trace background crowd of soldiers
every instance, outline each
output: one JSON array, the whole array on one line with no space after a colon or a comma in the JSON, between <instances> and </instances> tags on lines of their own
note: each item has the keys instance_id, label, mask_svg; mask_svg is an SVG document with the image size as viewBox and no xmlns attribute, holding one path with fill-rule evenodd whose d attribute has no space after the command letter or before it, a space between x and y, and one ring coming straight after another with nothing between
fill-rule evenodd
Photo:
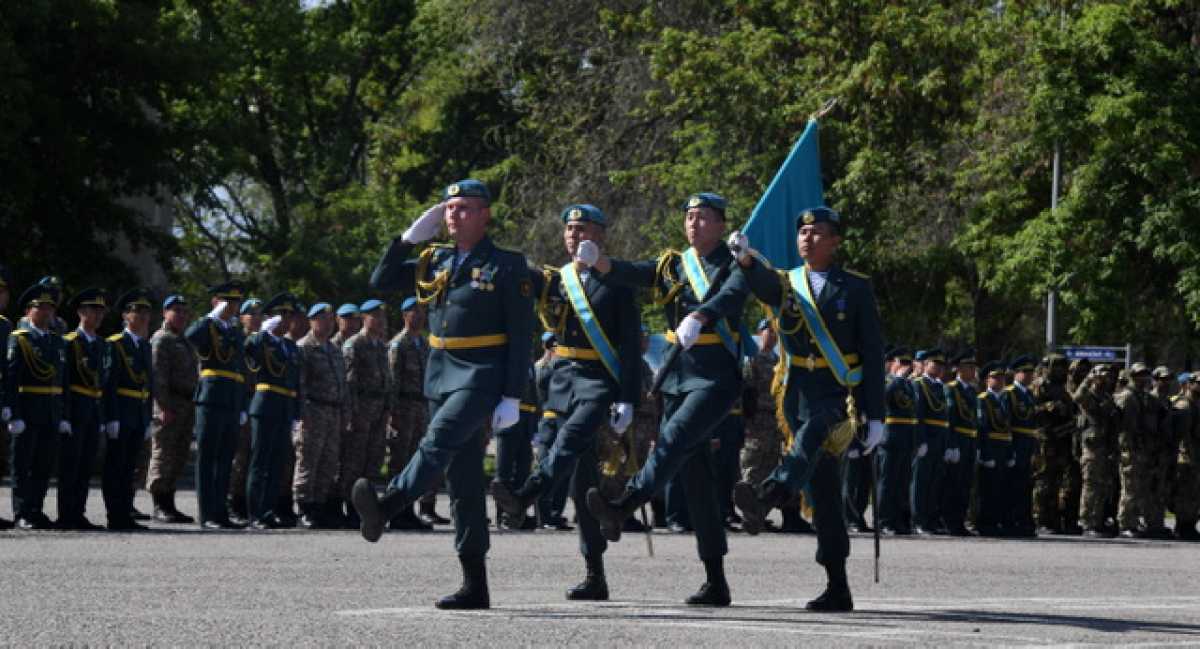
<instances>
[{"instance_id":1,"label":"background crowd of soldiers","mask_svg":"<svg viewBox=\"0 0 1200 649\"><path fill-rule=\"evenodd\" d=\"M427 349L423 307L412 297L401 304L402 324L390 338L384 303L305 306L286 292L264 302L247 296L238 282L212 287L212 313L195 321L187 298L173 293L160 303L138 288L112 302L102 290L86 289L64 302L57 280L48 276L21 294L17 327L0 317L0 342L7 351L1 397L5 434L0 469L11 463L14 523L23 529L101 529L85 517L92 468L101 460L108 529L144 529L132 496L143 486L154 499L153 520L171 525L197 522L177 508L174 497L196 440L196 481L202 525L209 528L359 528L348 494L355 479L398 474L415 452L429 415L422 391ZM886 435L877 455L862 457L853 446L846 455L845 487L846 517L853 532L878 524L884 534L1004 535L1072 534L1197 540L1200 476L1194 464L1200 440L1200 377L1134 363L1128 370L1055 356L978 364L971 350L949 357L936 348L913 352L899 346L888 354ZM779 428L772 379L778 358L770 321L757 325L761 350L744 360L745 395L711 443L726 526L737 531L740 520L730 497L735 481L758 483L775 468L788 441ZM493 433L496 479L516 489L555 442L555 413L541 409L554 364L555 336L545 333L516 426ZM660 420L656 400L643 399L625 433L600 436L601 492L614 499L651 450ZM514 521L497 511L496 525L510 528L571 529L563 510L569 488L564 479L538 497L533 516ZM653 504L653 525L691 531L681 485L671 484ZM391 529L418 530L450 522L436 513L433 491L391 520ZM810 533L799 499L782 507L781 532ZM96 331L110 307L120 312L123 330L106 338ZM57 478L57 520L52 522L42 508L52 477ZM202 438L224 411L230 434L209 444ZM8 273L0 268L0 310L7 310L12 288ZM222 321L239 347L236 359L221 349ZM216 389L231 371L240 377L234 395ZM879 506L874 522L866 519L874 479ZM151 335L148 328L155 310L161 310L161 326ZM653 373L643 360L643 381L648 388ZM1168 509L1177 517L1173 532L1164 521ZM64 316L78 318L78 328L69 331ZM630 517L627 531L641 530L642 523Z\"/></svg>"}]
</instances>

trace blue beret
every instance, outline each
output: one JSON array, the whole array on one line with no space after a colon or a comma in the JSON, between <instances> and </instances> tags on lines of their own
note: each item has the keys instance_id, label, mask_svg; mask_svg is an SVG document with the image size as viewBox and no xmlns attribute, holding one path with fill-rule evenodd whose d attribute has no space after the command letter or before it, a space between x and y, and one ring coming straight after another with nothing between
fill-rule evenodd
<instances>
[{"instance_id":1,"label":"blue beret","mask_svg":"<svg viewBox=\"0 0 1200 649\"><path fill-rule=\"evenodd\" d=\"M707 207L713 209L724 215L727 203L723 197L717 194L710 192L700 192L691 195L681 208L686 212L690 208Z\"/></svg>"},{"instance_id":2,"label":"blue beret","mask_svg":"<svg viewBox=\"0 0 1200 649\"><path fill-rule=\"evenodd\" d=\"M380 308L385 304L383 302L377 299L371 299L364 302L359 308L359 312L364 314Z\"/></svg>"},{"instance_id":3,"label":"blue beret","mask_svg":"<svg viewBox=\"0 0 1200 649\"><path fill-rule=\"evenodd\" d=\"M258 298L250 297L243 302L239 310L239 315L246 315L257 312L260 307L261 307L262 303Z\"/></svg>"},{"instance_id":4,"label":"blue beret","mask_svg":"<svg viewBox=\"0 0 1200 649\"><path fill-rule=\"evenodd\" d=\"M347 303L340 306L336 311L336 315L342 317L347 317L354 316L359 314L359 309L357 305L349 303Z\"/></svg>"},{"instance_id":5,"label":"blue beret","mask_svg":"<svg viewBox=\"0 0 1200 649\"><path fill-rule=\"evenodd\" d=\"M550 331L547 331L542 334L541 338L541 342L544 344L548 342L555 341L556 337L554 333Z\"/></svg>"},{"instance_id":6,"label":"blue beret","mask_svg":"<svg viewBox=\"0 0 1200 649\"><path fill-rule=\"evenodd\" d=\"M756 328L756 332L761 331L766 328L770 327L770 320L766 318L762 318L759 322Z\"/></svg>"},{"instance_id":7,"label":"blue beret","mask_svg":"<svg viewBox=\"0 0 1200 649\"><path fill-rule=\"evenodd\" d=\"M182 295L178 294L171 294L163 301L162 307L164 310L176 305L187 306L186 298Z\"/></svg>"},{"instance_id":8,"label":"blue beret","mask_svg":"<svg viewBox=\"0 0 1200 649\"><path fill-rule=\"evenodd\" d=\"M1184 384L1190 381L1192 377L1192 373L1187 372L1182 372L1176 376L1177 383Z\"/></svg>"},{"instance_id":9,"label":"blue beret","mask_svg":"<svg viewBox=\"0 0 1200 649\"><path fill-rule=\"evenodd\" d=\"M417 306L418 302L415 296L410 296L403 301L401 305L401 311L406 312L411 310Z\"/></svg>"},{"instance_id":10,"label":"blue beret","mask_svg":"<svg viewBox=\"0 0 1200 649\"><path fill-rule=\"evenodd\" d=\"M246 296L246 290L244 285L239 281L234 280L226 283L214 285L209 287L209 292L214 296L226 300L243 300Z\"/></svg>"},{"instance_id":11,"label":"blue beret","mask_svg":"<svg viewBox=\"0 0 1200 649\"><path fill-rule=\"evenodd\" d=\"M816 206L801 211L797 218L797 228L810 224L827 222L840 227L840 216L837 212L826 206Z\"/></svg>"},{"instance_id":12,"label":"blue beret","mask_svg":"<svg viewBox=\"0 0 1200 649\"><path fill-rule=\"evenodd\" d=\"M1005 368L1004 364L998 361L992 361L983 365L981 369L982 374L986 377L997 375L1003 375L1005 372Z\"/></svg>"},{"instance_id":13,"label":"blue beret","mask_svg":"<svg viewBox=\"0 0 1200 649\"><path fill-rule=\"evenodd\" d=\"M1015 358L1011 361L1009 366L1012 371L1033 371L1036 367L1036 361L1032 356L1026 355L1022 355Z\"/></svg>"},{"instance_id":14,"label":"blue beret","mask_svg":"<svg viewBox=\"0 0 1200 649\"><path fill-rule=\"evenodd\" d=\"M561 219L563 223L576 222L588 222L595 223L601 226L607 226L606 218L603 212L595 206L590 204L574 204L566 207L561 214Z\"/></svg>"},{"instance_id":15,"label":"blue beret","mask_svg":"<svg viewBox=\"0 0 1200 649\"><path fill-rule=\"evenodd\" d=\"M491 198L490 193L484 183L478 180L472 179L465 179L449 185L444 189L443 196L443 201L458 197L471 197L480 198L490 205Z\"/></svg>"},{"instance_id":16,"label":"blue beret","mask_svg":"<svg viewBox=\"0 0 1200 649\"><path fill-rule=\"evenodd\" d=\"M307 313L307 317L310 319L315 318L323 313L328 313L333 311L332 307L329 303L323 302L318 302L310 307Z\"/></svg>"},{"instance_id":17,"label":"blue beret","mask_svg":"<svg viewBox=\"0 0 1200 649\"><path fill-rule=\"evenodd\" d=\"M139 308L152 309L152 302L150 294L148 290L141 288L136 288L127 292L119 298L117 305L122 312Z\"/></svg>"},{"instance_id":18,"label":"blue beret","mask_svg":"<svg viewBox=\"0 0 1200 649\"><path fill-rule=\"evenodd\" d=\"M105 292L96 288L89 288L79 292L72 300L73 307L77 309L88 306L103 308L108 308L108 300Z\"/></svg>"},{"instance_id":19,"label":"blue beret","mask_svg":"<svg viewBox=\"0 0 1200 649\"><path fill-rule=\"evenodd\" d=\"M920 350L916 353L915 360L925 362L934 362L945 363L945 357L941 349L935 348L924 350Z\"/></svg>"}]
</instances>

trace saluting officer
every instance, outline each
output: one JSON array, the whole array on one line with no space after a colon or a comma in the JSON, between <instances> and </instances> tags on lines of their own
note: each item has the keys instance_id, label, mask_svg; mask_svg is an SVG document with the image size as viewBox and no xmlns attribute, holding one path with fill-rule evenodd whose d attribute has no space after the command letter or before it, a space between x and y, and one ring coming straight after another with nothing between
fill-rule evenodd
<instances>
[{"instance_id":1,"label":"saluting officer","mask_svg":"<svg viewBox=\"0 0 1200 649\"><path fill-rule=\"evenodd\" d=\"M525 388L533 333L532 286L524 255L496 247L486 233L491 216L490 195L485 185L475 179L448 185L441 202L423 213L403 235L395 239L372 275L373 289L415 291L419 300L429 306L430 350L424 389L432 410L429 428L412 460L401 474L393 479L380 503L369 480L361 477L353 487L354 505L362 519L361 532L367 541L377 541L387 520L422 496L445 474L448 483L455 528L455 544L463 570L463 585L457 592L436 602L439 608L474 609L490 607L484 559L489 546L483 466L485 426L500 431L519 420L519 402ZM416 246L436 236L444 221L454 244L429 246L415 259L409 258Z\"/></svg>"},{"instance_id":2,"label":"saluting officer","mask_svg":"<svg viewBox=\"0 0 1200 649\"><path fill-rule=\"evenodd\" d=\"M243 352L244 336L233 322L246 290L240 282L233 281L210 287L212 309L209 314L191 324L185 334L200 358L201 371L195 399L197 405L195 438L197 442L196 481L200 525L206 529L239 529L243 527L230 521L225 499L229 486L232 457L236 450L239 428L247 422L246 365Z\"/></svg>"},{"instance_id":3,"label":"saluting officer","mask_svg":"<svg viewBox=\"0 0 1200 649\"><path fill-rule=\"evenodd\" d=\"M22 529L50 529L51 522L42 509L57 448L57 436L71 433L70 422L63 418L63 394L66 378L64 370L64 342L52 329L60 293L56 285L39 282L25 291L18 302L25 316L19 326L8 338L5 382L11 416L9 425L12 463L12 504L16 526Z\"/></svg>"},{"instance_id":4,"label":"saluting officer","mask_svg":"<svg viewBox=\"0 0 1200 649\"><path fill-rule=\"evenodd\" d=\"M945 384L945 395L948 411L949 429L947 433L947 449L952 451L947 458L941 510L942 518L950 535L965 536L971 535L965 523L976 471L976 446L978 434L977 413L977 365L974 349L968 349L953 357L951 362L955 368L956 378Z\"/></svg>"},{"instance_id":5,"label":"saluting officer","mask_svg":"<svg viewBox=\"0 0 1200 649\"><path fill-rule=\"evenodd\" d=\"M151 346L148 332L152 303L149 293L143 289L132 289L117 301L125 326L122 332L109 336L104 368L108 383L105 398L106 431L108 439L103 472L102 489L108 516L108 529L118 531L144 530L148 528L132 519L133 495L130 485L137 467L138 456L151 431L152 408L151 399L154 382Z\"/></svg>"},{"instance_id":6,"label":"saluting officer","mask_svg":"<svg viewBox=\"0 0 1200 649\"><path fill-rule=\"evenodd\" d=\"M251 432L248 419L239 426L237 440L231 464L227 504L230 520L241 527L249 523L246 500L251 444ZM238 321L243 339L259 330L263 321L262 301L255 297L247 297L238 308ZM244 379L245 403L249 403L254 396L256 377L248 368L243 368Z\"/></svg>"},{"instance_id":7,"label":"saluting officer","mask_svg":"<svg viewBox=\"0 0 1200 649\"><path fill-rule=\"evenodd\" d=\"M76 295L72 302L80 321L77 329L65 335L67 388L64 394L66 418L70 421L70 433L60 439L58 483L58 529L91 531L103 528L88 521L85 515L91 472L105 423L101 409L106 380L103 374L103 363L107 342L98 335L97 329L107 310L108 300L106 294L98 289L86 289Z\"/></svg>"}]
</instances>

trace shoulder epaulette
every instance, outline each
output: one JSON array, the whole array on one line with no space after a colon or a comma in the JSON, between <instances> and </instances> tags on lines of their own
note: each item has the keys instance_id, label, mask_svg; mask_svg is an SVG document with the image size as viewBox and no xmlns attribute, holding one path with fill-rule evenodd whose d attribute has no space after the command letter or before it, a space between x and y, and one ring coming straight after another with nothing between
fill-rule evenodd
<instances>
[{"instance_id":1,"label":"shoulder epaulette","mask_svg":"<svg viewBox=\"0 0 1200 649\"><path fill-rule=\"evenodd\" d=\"M857 277L861 279L869 280L870 276L861 272L846 268L842 269L848 274Z\"/></svg>"},{"instance_id":2,"label":"shoulder epaulette","mask_svg":"<svg viewBox=\"0 0 1200 649\"><path fill-rule=\"evenodd\" d=\"M69 342L74 341L78 336L78 331L73 331L63 335L63 339Z\"/></svg>"},{"instance_id":3,"label":"shoulder epaulette","mask_svg":"<svg viewBox=\"0 0 1200 649\"><path fill-rule=\"evenodd\" d=\"M106 340L110 342L119 342L123 335L122 333L116 333L107 337Z\"/></svg>"},{"instance_id":4,"label":"shoulder epaulette","mask_svg":"<svg viewBox=\"0 0 1200 649\"><path fill-rule=\"evenodd\" d=\"M8 318L0 313L0 322L10 323L8 322L10 322Z\"/></svg>"},{"instance_id":5,"label":"shoulder epaulette","mask_svg":"<svg viewBox=\"0 0 1200 649\"><path fill-rule=\"evenodd\" d=\"M429 248L434 249L450 249L455 245L451 242L433 242L428 245Z\"/></svg>"},{"instance_id":6,"label":"shoulder epaulette","mask_svg":"<svg viewBox=\"0 0 1200 649\"><path fill-rule=\"evenodd\" d=\"M1007 392L1011 392L1015 390L1015 385L1007 385L1009 386L1005 386L1004 391Z\"/></svg>"},{"instance_id":7,"label":"shoulder epaulette","mask_svg":"<svg viewBox=\"0 0 1200 649\"><path fill-rule=\"evenodd\" d=\"M17 329L13 331L11 335L16 336L26 335L26 334L30 333L28 329Z\"/></svg>"},{"instance_id":8,"label":"shoulder epaulette","mask_svg":"<svg viewBox=\"0 0 1200 649\"><path fill-rule=\"evenodd\" d=\"M949 387L956 387L960 384L959 383L957 379L951 381L946 384Z\"/></svg>"},{"instance_id":9,"label":"shoulder epaulette","mask_svg":"<svg viewBox=\"0 0 1200 649\"><path fill-rule=\"evenodd\" d=\"M986 398L988 393L986 392L988 391L982 391L977 394L977 399L981 400Z\"/></svg>"}]
</instances>

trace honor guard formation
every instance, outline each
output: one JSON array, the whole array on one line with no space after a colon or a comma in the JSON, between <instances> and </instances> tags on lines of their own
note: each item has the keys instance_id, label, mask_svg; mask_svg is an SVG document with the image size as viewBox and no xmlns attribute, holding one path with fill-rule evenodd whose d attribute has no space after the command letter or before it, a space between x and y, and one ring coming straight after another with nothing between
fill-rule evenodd
<instances>
[{"instance_id":1,"label":"honor guard formation","mask_svg":"<svg viewBox=\"0 0 1200 649\"><path fill-rule=\"evenodd\" d=\"M839 263L844 217L819 204L795 214L796 245L804 264L776 269L726 222L726 201L716 193L694 193L679 210L688 248L641 260L612 259L604 250L609 217L595 204L572 204L561 211L565 265L540 266L489 238L491 196L485 184L468 178L445 187L443 198L389 244L370 281L379 298L359 304L305 303L289 292L257 299L236 279L213 286L203 307L181 294L157 295L138 287L115 296L92 287L65 294L58 279L47 276L18 294L9 269L0 267L0 314L0 342L6 351L0 384L0 472L10 475L13 520L0 519L0 528L133 531L186 524L213 530L294 528L357 530L372 543L386 533L452 525L463 585L435 605L452 610L490 607L486 562L490 529L576 531L584 578L565 592L570 600L607 600L611 591L603 557L610 545L657 527L693 535L704 577L687 605L728 606L733 598L723 567L730 533L812 534L828 587L806 606L822 612L854 609L846 574L850 534L1030 537L1056 535L1196 540L1200 500L1200 376L1144 365L1093 364L1059 355L980 358L974 350L886 345L871 280ZM645 357L651 333L641 322L642 298L661 308L667 352L653 372ZM176 494L191 463L198 506L193 514L179 511ZM87 518L91 480L99 468L105 525ZM134 508L134 495L144 487L153 498L152 516ZM54 519L42 508L52 481L58 492ZM438 515L435 499L444 485L451 519ZM101 325L113 310L120 331L100 332Z\"/></svg>"}]
</instances>

